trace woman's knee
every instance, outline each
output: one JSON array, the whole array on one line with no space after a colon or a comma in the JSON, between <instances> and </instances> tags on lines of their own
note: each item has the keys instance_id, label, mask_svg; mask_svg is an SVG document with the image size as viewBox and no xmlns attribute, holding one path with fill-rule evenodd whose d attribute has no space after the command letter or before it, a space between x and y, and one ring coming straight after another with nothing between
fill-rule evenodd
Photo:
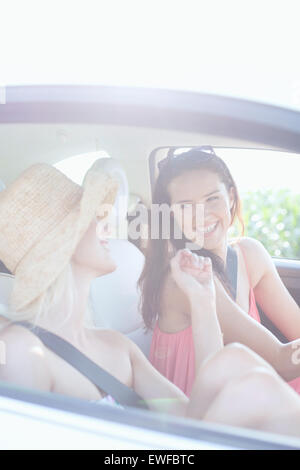
<instances>
[{"instance_id":1,"label":"woman's knee","mask_svg":"<svg viewBox=\"0 0 300 470\"><path fill-rule=\"evenodd\" d=\"M221 387L225 386L227 382L233 379L237 379L258 367L263 367L272 371L274 370L262 359L245 346L238 343L233 343L226 346L220 351L212 357L208 358L203 364L197 375L198 384L207 389L219 391Z\"/></svg>"},{"instance_id":2,"label":"woman's knee","mask_svg":"<svg viewBox=\"0 0 300 470\"><path fill-rule=\"evenodd\" d=\"M219 356L215 358L220 362L221 367L229 367L239 366L245 368L246 371L255 367L264 367L268 369L272 370L272 367L262 358L253 351L246 346L239 343L232 343L227 345L226 345L222 351L220 351Z\"/></svg>"},{"instance_id":3,"label":"woman's knee","mask_svg":"<svg viewBox=\"0 0 300 470\"><path fill-rule=\"evenodd\" d=\"M213 356L206 359L198 372L197 379L207 388L223 385L225 384L227 380L239 375L242 363L244 363L245 358L248 354L247 350L245 350L244 346L237 343L235 343L224 347L224 348Z\"/></svg>"},{"instance_id":4,"label":"woman's knee","mask_svg":"<svg viewBox=\"0 0 300 470\"><path fill-rule=\"evenodd\" d=\"M237 368L241 368L246 371L250 368L260 366L267 364L266 362L250 350L250 349L243 345L238 343L232 343L227 345L220 351L213 356L209 358L203 363L202 367L203 371L215 370L226 371L231 371Z\"/></svg>"},{"instance_id":5,"label":"woman's knee","mask_svg":"<svg viewBox=\"0 0 300 470\"><path fill-rule=\"evenodd\" d=\"M231 380L224 387L211 405L204 418L210 421L214 421L234 425L263 429L264 424L276 411L280 405L281 395L277 393L281 387L280 378L273 372L269 369L264 367L257 367L240 377Z\"/></svg>"},{"instance_id":6,"label":"woman's knee","mask_svg":"<svg viewBox=\"0 0 300 470\"><path fill-rule=\"evenodd\" d=\"M267 397L268 401L272 395L278 388L281 385L280 382L284 383L275 372L263 366L259 366L254 368L239 378L235 380L233 380L231 386L236 388L238 392L251 395L253 397L257 391L258 392L257 396L264 398Z\"/></svg>"},{"instance_id":7,"label":"woman's knee","mask_svg":"<svg viewBox=\"0 0 300 470\"><path fill-rule=\"evenodd\" d=\"M240 406L244 406L255 415L261 420L265 419L270 412L274 413L280 406L284 392L288 390L288 385L282 381L276 373L269 369L264 367L256 367L241 377L230 381L224 391L227 397L236 400L240 403Z\"/></svg>"}]
</instances>

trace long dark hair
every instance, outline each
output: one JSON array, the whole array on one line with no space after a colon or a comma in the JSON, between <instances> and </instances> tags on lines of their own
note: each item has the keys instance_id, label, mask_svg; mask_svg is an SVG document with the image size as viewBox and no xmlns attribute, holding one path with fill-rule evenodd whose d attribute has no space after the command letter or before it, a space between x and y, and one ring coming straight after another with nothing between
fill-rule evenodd
<instances>
[{"instance_id":1,"label":"long dark hair","mask_svg":"<svg viewBox=\"0 0 300 470\"><path fill-rule=\"evenodd\" d=\"M166 204L171 205L170 196L168 192L168 187L171 181L185 172L193 170L208 170L218 175L220 179L225 185L228 191L233 187L234 197L234 202L231 211L231 225L238 218L242 229L241 232L244 233L244 225L241 212L241 203L236 185L228 168L222 159L217 156L213 151L209 153L199 148L194 148L177 155L169 155L162 164L155 186L152 203L159 205ZM141 292L141 310L145 325L148 329L153 327L160 307L162 289L165 278L169 270L169 266L170 254L168 249L169 243L162 235L162 218L160 213L159 226L159 235L158 239L149 237L148 248L147 246L145 265L139 281L139 285ZM213 270L215 274L220 280L228 293L232 294L231 287L226 274L223 260L221 258L210 251L203 248L198 250L193 250L197 255L211 258ZM171 217L170 241L174 250L174 254L179 250L185 248L186 244L189 240L183 234L180 239L174 237L174 219Z\"/></svg>"}]
</instances>

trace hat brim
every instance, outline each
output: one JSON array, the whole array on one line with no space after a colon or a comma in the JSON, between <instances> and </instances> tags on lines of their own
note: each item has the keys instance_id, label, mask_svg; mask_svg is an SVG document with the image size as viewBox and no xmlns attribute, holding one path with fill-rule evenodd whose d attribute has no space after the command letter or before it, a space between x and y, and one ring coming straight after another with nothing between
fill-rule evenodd
<instances>
[{"instance_id":1,"label":"hat brim","mask_svg":"<svg viewBox=\"0 0 300 470\"><path fill-rule=\"evenodd\" d=\"M82 196L79 202L61 222L38 242L22 260L18 266L15 273L15 280L11 300L11 307L17 311L24 310L41 296L53 283L68 265L75 251L78 244L88 229L93 219L99 212L104 204L107 210L114 204L118 188L117 183L109 175L92 170L87 173L84 184Z\"/></svg>"}]
</instances>

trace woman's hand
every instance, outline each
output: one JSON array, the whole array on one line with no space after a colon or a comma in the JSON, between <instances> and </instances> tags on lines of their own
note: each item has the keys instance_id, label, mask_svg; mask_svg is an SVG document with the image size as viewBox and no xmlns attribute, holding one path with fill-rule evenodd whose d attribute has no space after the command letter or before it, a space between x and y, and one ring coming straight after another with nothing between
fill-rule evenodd
<instances>
[{"instance_id":1,"label":"woman's hand","mask_svg":"<svg viewBox=\"0 0 300 470\"><path fill-rule=\"evenodd\" d=\"M171 273L178 286L188 298L190 305L190 312L194 342L195 358L195 370L198 371L203 361L223 348L223 341L222 334L216 312L216 305L215 288L213 279L212 266L210 258L199 257L187 250L182 250L177 253L175 257L171 260Z\"/></svg>"},{"instance_id":2,"label":"woman's hand","mask_svg":"<svg viewBox=\"0 0 300 470\"><path fill-rule=\"evenodd\" d=\"M187 295L189 299L196 297L198 301L200 296L204 300L209 300L215 302L215 289L212 271L212 266L210 258L203 257L199 257L188 250L180 250L171 261L171 274L180 289Z\"/></svg>"}]
</instances>

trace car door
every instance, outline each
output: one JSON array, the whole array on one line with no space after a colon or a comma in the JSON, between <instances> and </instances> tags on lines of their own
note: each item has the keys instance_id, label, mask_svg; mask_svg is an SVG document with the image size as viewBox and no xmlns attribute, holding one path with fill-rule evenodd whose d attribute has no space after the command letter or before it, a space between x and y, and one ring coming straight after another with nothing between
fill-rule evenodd
<instances>
[{"instance_id":1,"label":"car door","mask_svg":"<svg viewBox=\"0 0 300 470\"><path fill-rule=\"evenodd\" d=\"M7 87L7 103L0 109L0 133L1 171L7 184L28 165L41 160L55 163L58 155L69 156L76 150L95 147L95 142L101 141L110 154L124 155L124 162L131 178L137 172L139 180L134 188L135 192L147 192L147 160L150 150L161 145L197 145L207 143L215 145L244 145L251 148L274 148L300 154L300 113L288 110L246 101L177 91L132 89L108 87ZM162 421L158 416L158 431L165 429L168 422L171 437L180 436L176 448L183 448L184 440L191 433L200 444L206 440L213 442L209 427L202 423L204 431L200 433L200 425L164 417ZM299 300L300 288L300 268L298 259L282 258L275 261L283 280L294 296ZM115 414L117 420L130 426L138 422L141 430L152 430L153 423L143 415L137 420L133 416L134 412L123 413L115 409L104 412L99 408L99 418L106 413L110 422ZM266 443L259 434L255 443L248 432L244 433L245 440L240 444L239 440L240 430L231 433L226 429L224 433L227 443L233 447L254 448L267 448ZM43 396L42 400L47 410L62 408L69 411L70 401L64 396L64 403L57 404L55 397ZM85 403L73 403L74 420L81 413L85 415L98 414ZM17 391L13 388L0 384L0 395L5 396L8 392L10 399ZM29 400L38 406L41 402L41 394L35 392ZM26 391L22 390L18 396L21 402L26 400ZM7 402L3 402L3 409L13 414L14 410L8 410ZM281 442L279 437L273 445L278 449ZM68 132L60 133L62 125L66 127ZM37 417L42 416L37 407ZM101 440L102 431L98 431Z\"/></svg>"}]
</instances>

